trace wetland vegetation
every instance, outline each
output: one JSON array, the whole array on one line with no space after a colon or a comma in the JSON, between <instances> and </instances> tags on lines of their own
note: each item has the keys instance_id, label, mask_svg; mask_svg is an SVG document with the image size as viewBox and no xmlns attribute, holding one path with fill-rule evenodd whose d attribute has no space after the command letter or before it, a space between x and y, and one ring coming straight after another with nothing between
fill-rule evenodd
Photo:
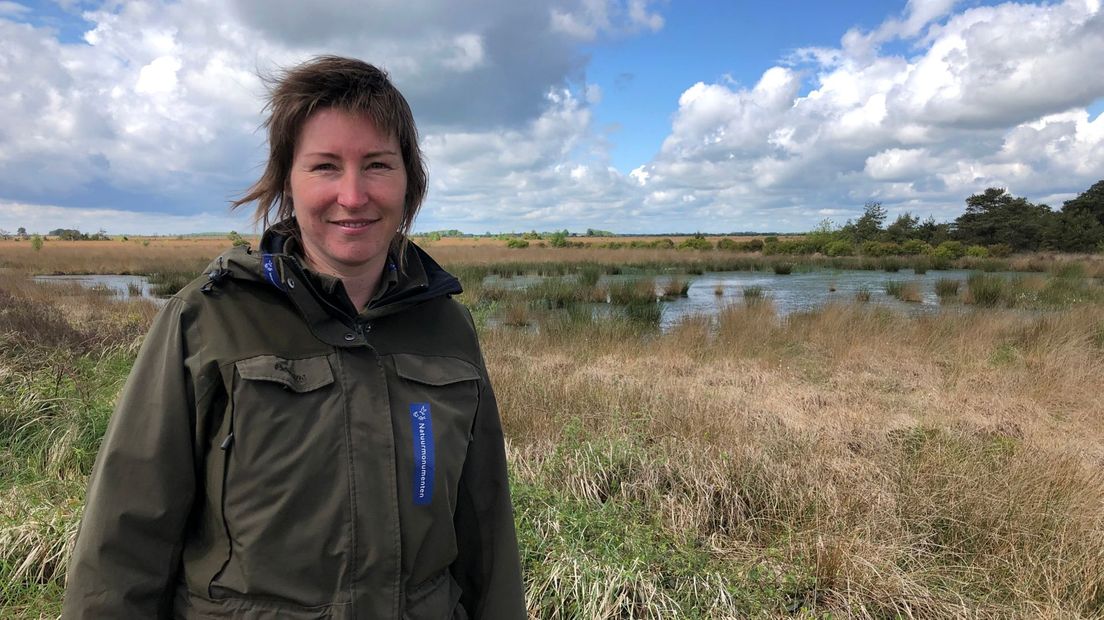
<instances>
[{"instance_id":1,"label":"wetland vegetation","mask_svg":"<svg viewBox=\"0 0 1104 620\"><path fill-rule=\"evenodd\" d=\"M679 238L661 247L547 247L507 248L505 240L429 240L430 252L466 285L461 299L474 311L502 412L532 618L740 618L753 617L1091 618L1104 616L1104 287L1104 256L1038 253L942 259L931 256L778 256L738 249L678 249ZM71 242L0 242L0 617L56 617L71 542L81 515L84 486L114 401L157 306L140 298L120 300L80 285L37 285L29 273L197 274L228 241L182 240ZM717 311L662 323L662 303L682 303L698 275L735 271L782 279L854 267L899 284L845 288L841 276L825 277L824 289L839 287L837 302L787 312L768 284L702 284ZM930 281L931 311L915 315L878 302L889 286L910 299L921 277ZM970 272L950 279L941 266Z\"/></svg>"}]
</instances>

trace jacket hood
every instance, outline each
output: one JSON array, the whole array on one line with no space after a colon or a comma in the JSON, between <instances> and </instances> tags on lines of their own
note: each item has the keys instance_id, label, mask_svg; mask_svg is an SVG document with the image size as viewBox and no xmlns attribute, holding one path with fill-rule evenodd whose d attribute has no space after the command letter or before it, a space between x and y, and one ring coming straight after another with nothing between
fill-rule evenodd
<instances>
[{"instance_id":1,"label":"jacket hood","mask_svg":"<svg viewBox=\"0 0 1104 620\"><path fill-rule=\"evenodd\" d=\"M459 281L413 242L407 242L402 261L396 257L400 244L393 244L387 268L397 270L397 282L379 298L374 300L357 316L338 278L314 272L305 267L296 247L298 243L294 236L294 224L284 221L271 226L262 236L259 252L247 246L237 246L224 253L209 265L207 271L209 282L217 285L223 278L264 283L285 293L297 304L311 323L321 319L319 312L346 323L388 315L419 303L440 297L460 294L463 290Z\"/></svg>"}]
</instances>

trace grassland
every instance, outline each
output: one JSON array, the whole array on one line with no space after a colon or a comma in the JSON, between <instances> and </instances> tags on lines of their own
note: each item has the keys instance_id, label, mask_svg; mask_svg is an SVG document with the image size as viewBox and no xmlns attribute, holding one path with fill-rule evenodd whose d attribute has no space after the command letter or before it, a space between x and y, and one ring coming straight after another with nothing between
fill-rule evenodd
<instances>
[{"instance_id":1,"label":"grassland","mask_svg":"<svg viewBox=\"0 0 1104 620\"><path fill-rule=\"evenodd\" d=\"M761 261L764 257L664 250L524 249L442 243L430 251L466 281L463 299L481 316L481 337L503 418L532 618L1104 618L1104 291L1100 261L1060 256L1011 258L1044 273L1014 278L983 274L959 288L945 285L948 310L913 318L860 302L779 317L764 291L728 306L716 317L691 317L663 333L648 310L658 295L679 295L681 286L645 272L665 265L681 272L707 261ZM28 283L22 264L0 249L0 354L0 617L55 617L70 546L80 514L84 484L114 399L155 308L149 302L119 302L75 288L46 288ZM154 243L125 248L157 259L81 257L79 243L69 262L102 265L105 271L155 272L163 264ZM484 275L535 271L553 276L527 293L479 286ZM600 297L642 310L600 314L579 310ZM616 290L604 285L603 275L637 269L641 278ZM69 264L59 259L49 269L66 270Z\"/></svg>"}]
</instances>

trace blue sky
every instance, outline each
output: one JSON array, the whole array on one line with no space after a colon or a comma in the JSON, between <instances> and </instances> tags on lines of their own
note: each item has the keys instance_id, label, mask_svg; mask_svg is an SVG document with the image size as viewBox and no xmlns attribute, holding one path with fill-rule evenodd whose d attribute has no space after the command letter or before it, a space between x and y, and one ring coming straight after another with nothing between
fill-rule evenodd
<instances>
[{"instance_id":1,"label":"blue sky","mask_svg":"<svg viewBox=\"0 0 1104 620\"><path fill-rule=\"evenodd\" d=\"M649 161L669 132L671 116L678 110L677 100L688 84L731 79L744 84L754 84L764 70L803 47L836 45L842 33L853 27L874 28L886 17L887 2L788 2L683 2L664 11L665 23L663 29L647 36L615 39L583 47L590 60L586 70L587 79L603 87L602 105L596 107L596 119L601 126L617 128L613 137L612 161L623 173Z\"/></svg>"},{"instance_id":2,"label":"blue sky","mask_svg":"<svg viewBox=\"0 0 1104 620\"><path fill-rule=\"evenodd\" d=\"M0 2L0 92L16 93L0 101L0 229L103 228L112 233L179 233L250 228L248 213L228 213L227 202L253 181L265 156L260 113L264 91L256 72L289 65L321 52L358 56L387 68L414 108L430 165L430 191L415 230L457 228L469 232L598 228L633 233L808 230L826 218L840 225L871 200L882 201L892 216L906 211L947 221L961 214L964 198L993 185L1056 207L1104 176L1104 94L1104 19L1099 0L1021 3L942 0L750 3L631 0L472 0L462 12L444 0L426 0L383 9L359 0L340 0L308 6L296 0L200 0L113 2Z\"/></svg>"}]
</instances>

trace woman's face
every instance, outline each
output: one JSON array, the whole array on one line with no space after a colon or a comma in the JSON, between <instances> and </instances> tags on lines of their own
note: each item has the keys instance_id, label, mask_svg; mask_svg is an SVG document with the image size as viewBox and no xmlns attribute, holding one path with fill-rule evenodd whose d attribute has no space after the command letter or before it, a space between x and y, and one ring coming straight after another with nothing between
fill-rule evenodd
<instances>
[{"instance_id":1,"label":"woman's face","mask_svg":"<svg viewBox=\"0 0 1104 620\"><path fill-rule=\"evenodd\" d=\"M289 178L290 191L308 265L317 271L347 278L382 272L389 246L401 222L405 198L407 176L397 136L380 131L367 117L327 107L312 114L305 122L298 138Z\"/></svg>"}]
</instances>

